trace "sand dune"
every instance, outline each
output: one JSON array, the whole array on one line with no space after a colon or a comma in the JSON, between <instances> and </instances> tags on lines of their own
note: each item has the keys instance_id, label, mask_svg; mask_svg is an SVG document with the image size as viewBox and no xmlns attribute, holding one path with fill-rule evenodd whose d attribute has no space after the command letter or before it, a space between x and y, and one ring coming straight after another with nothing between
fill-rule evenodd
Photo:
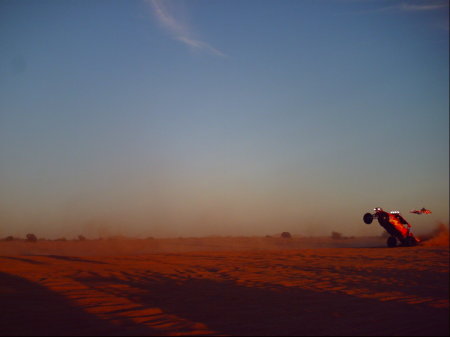
<instances>
[{"instance_id":1,"label":"sand dune","mask_svg":"<svg viewBox=\"0 0 450 337\"><path fill-rule=\"evenodd\" d=\"M274 249L243 248L242 242L235 242L238 249L226 251L221 248L207 251L212 239L195 239L201 250L183 248L180 252L166 252L125 255L119 252L115 254L69 255L71 242L60 243L59 250L36 244L33 249L42 251L24 255L5 253L5 243L0 244L0 335L436 335L449 335L449 246L425 246L391 249L375 244L370 248L293 248L288 245ZM168 242L159 241L152 244L160 246ZM20 246L25 243L11 243Z\"/></svg>"},{"instance_id":2,"label":"sand dune","mask_svg":"<svg viewBox=\"0 0 450 337\"><path fill-rule=\"evenodd\" d=\"M41 240L35 243L31 243L23 241L0 242L0 255L57 255L90 256L131 255L138 255L160 253L177 253L197 251L233 251L256 250L301 249L307 248L384 247L386 239L378 237L357 238L334 240L328 237L299 237L291 239L283 239L279 237L208 237L206 238L181 238L159 239L139 239L119 238L101 239L81 241L76 240L68 241L51 241Z\"/></svg>"}]
</instances>

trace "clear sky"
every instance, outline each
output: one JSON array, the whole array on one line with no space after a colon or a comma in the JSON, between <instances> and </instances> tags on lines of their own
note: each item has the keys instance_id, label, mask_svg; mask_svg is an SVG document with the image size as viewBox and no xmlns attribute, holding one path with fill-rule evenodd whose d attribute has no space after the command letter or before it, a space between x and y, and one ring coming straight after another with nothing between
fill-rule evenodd
<instances>
[{"instance_id":1,"label":"clear sky","mask_svg":"<svg viewBox=\"0 0 450 337\"><path fill-rule=\"evenodd\" d=\"M334 230L350 235L378 234L380 227L363 225L362 214L378 206L403 211L425 206L434 212L429 216L408 215L407 219L421 231L437 221L449 222L449 1L343 0L259 1L159 0L0 1L0 236L34 233L39 237L118 235L147 236L264 235L285 231L307 235L328 235Z\"/></svg>"}]
</instances>

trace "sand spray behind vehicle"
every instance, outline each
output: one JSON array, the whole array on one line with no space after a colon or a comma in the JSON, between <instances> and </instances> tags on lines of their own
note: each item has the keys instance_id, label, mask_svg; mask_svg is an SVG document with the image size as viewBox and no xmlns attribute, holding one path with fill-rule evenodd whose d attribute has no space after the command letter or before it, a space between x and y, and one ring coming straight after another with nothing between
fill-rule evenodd
<instances>
[{"instance_id":1,"label":"sand spray behind vehicle","mask_svg":"<svg viewBox=\"0 0 450 337\"><path fill-rule=\"evenodd\" d=\"M448 223L447 225L443 223L438 223L433 231L432 230L429 234L421 235L421 237L424 246L449 246L449 227Z\"/></svg>"}]
</instances>

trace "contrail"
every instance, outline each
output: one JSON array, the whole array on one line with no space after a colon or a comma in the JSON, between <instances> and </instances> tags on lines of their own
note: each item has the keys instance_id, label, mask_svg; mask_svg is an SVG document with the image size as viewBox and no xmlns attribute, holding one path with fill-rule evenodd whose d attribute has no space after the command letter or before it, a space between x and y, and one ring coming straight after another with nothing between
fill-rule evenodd
<instances>
[{"instance_id":1,"label":"contrail","mask_svg":"<svg viewBox=\"0 0 450 337\"><path fill-rule=\"evenodd\" d=\"M182 23L173 16L170 11L167 7L162 0L146 0L146 2L150 4L156 17L163 27L171 34L174 39L179 41L192 48L210 53L216 55L223 57L227 57L224 53L205 42L193 38L192 30L187 26Z\"/></svg>"}]
</instances>

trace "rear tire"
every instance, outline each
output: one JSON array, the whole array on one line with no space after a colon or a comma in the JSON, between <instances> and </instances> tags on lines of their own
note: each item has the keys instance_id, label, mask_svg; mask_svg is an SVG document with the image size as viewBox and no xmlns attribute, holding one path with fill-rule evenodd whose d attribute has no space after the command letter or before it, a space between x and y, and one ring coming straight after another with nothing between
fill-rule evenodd
<instances>
[{"instance_id":1,"label":"rear tire","mask_svg":"<svg viewBox=\"0 0 450 337\"><path fill-rule=\"evenodd\" d=\"M407 247L411 247L416 245L416 241L413 237L409 236L405 238L405 244Z\"/></svg>"},{"instance_id":2,"label":"rear tire","mask_svg":"<svg viewBox=\"0 0 450 337\"><path fill-rule=\"evenodd\" d=\"M373 220L373 215L370 213L366 213L365 215L364 213L363 220L366 224L371 224Z\"/></svg>"},{"instance_id":3,"label":"rear tire","mask_svg":"<svg viewBox=\"0 0 450 337\"><path fill-rule=\"evenodd\" d=\"M397 243L397 241L395 237L392 236L388 238L387 241L387 246L391 248L394 247L396 247Z\"/></svg>"}]
</instances>

